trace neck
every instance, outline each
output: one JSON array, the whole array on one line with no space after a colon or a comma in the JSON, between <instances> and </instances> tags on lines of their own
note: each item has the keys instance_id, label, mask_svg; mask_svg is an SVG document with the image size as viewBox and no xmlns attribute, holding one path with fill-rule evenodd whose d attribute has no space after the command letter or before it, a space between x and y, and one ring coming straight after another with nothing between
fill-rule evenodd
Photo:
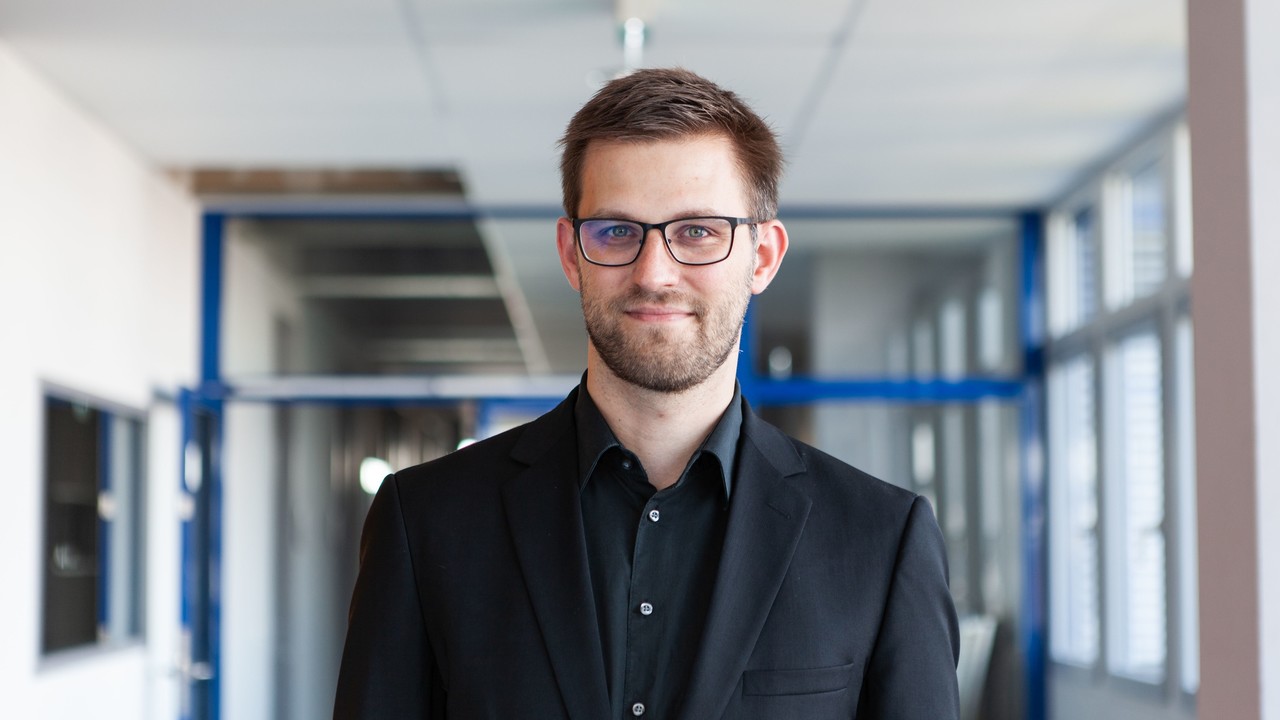
<instances>
[{"instance_id":1,"label":"neck","mask_svg":"<svg viewBox=\"0 0 1280 720\"><path fill-rule=\"evenodd\" d=\"M615 376L592 349L588 351L587 387L594 402L619 441L638 456L652 485L661 490L676 483L692 455L712 431L733 397L736 374L736 351L730 354L730 359L701 384L679 393L665 393L638 387Z\"/></svg>"}]
</instances>

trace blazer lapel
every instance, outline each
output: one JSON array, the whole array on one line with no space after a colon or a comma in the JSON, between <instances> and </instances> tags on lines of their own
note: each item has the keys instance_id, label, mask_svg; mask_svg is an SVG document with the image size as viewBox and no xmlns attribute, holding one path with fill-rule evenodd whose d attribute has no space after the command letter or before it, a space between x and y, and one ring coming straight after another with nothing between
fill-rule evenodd
<instances>
[{"instance_id":1,"label":"blazer lapel","mask_svg":"<svg viewBox=\"0 0 1280 720\"><path fill-rule=\"evenodd\" d=\"M743 432L721 559L701 643L689 681L686 698L677 717L687 720L719 719L742 674L788 568L810 510L810 498L781 478L804 472L803 462L788 438L745 408Z\"/></svg>"},{"instance_id":2,"label":"blazer lapel","mask_svg":"<svg viewBox=\"0 0 1280 720\"><path fill-rule=\"evenodd\" d=\"M595 720L608 716L609 706L602 652L589 574L577 481L576 437L572 420L573 394L553 412L533 424L513 450L513 457L532 466L506 483L502 490L506 516L514 538L518 560L560 691L570 717L576 720Z\"/></svg>"}]
</instances>

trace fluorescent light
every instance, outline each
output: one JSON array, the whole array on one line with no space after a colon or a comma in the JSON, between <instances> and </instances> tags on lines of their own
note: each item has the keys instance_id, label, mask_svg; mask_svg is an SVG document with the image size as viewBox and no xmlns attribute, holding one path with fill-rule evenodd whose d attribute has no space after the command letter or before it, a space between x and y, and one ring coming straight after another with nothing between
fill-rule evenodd
<instances>
[{"instance_id":1,"label":"fluorescent light","mask_svg":"<svg viewBox=\"0 0 1280 720\"><path fill-rule=\"evenodd\" d=\"M393 472L391 465L385 460L375 457L366 457L361 461L360 470L360 486L368 494L372 495L376 493L385 477Z\"/></svg>"}]
</instances>

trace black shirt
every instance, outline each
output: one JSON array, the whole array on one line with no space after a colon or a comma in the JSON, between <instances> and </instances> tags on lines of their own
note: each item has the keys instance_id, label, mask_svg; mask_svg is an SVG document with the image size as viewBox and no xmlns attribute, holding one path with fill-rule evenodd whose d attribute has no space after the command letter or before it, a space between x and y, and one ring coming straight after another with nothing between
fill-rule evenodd
<instances>
[{"instance_id":1,"label":"black shirt","mask_svg":"<svg viewBox=\"0 0 1280 720\"><path fill-rule=\"evenodd\" d=\"M677 484L656 492L637 457L619 443L582 383L574 411L577 425L582 509L588 557L613 718L670 718L682 701L701 637L721 553L742 415L740 388L735 387L734 397L714 429L690 459Z\"/></svg>"}]
</instances>

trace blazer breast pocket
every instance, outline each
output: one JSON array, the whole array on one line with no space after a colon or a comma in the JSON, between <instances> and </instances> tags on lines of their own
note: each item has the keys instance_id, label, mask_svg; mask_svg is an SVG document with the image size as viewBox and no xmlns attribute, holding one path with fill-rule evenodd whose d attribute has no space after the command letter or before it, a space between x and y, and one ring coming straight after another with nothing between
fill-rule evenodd
<instances>
[{"instance_id":1,"label":"blazer breast pocket","mask_svg":"<svg viewBox=\"0 0 1280 720\"><path fill-rule=\"evenodd\" d=\"M852 681L856 662L843 665L808 669L746 670L743 676L743 695L750 696L804 695L833 692L848 688Z\"/></svg>"}]
</instances>

